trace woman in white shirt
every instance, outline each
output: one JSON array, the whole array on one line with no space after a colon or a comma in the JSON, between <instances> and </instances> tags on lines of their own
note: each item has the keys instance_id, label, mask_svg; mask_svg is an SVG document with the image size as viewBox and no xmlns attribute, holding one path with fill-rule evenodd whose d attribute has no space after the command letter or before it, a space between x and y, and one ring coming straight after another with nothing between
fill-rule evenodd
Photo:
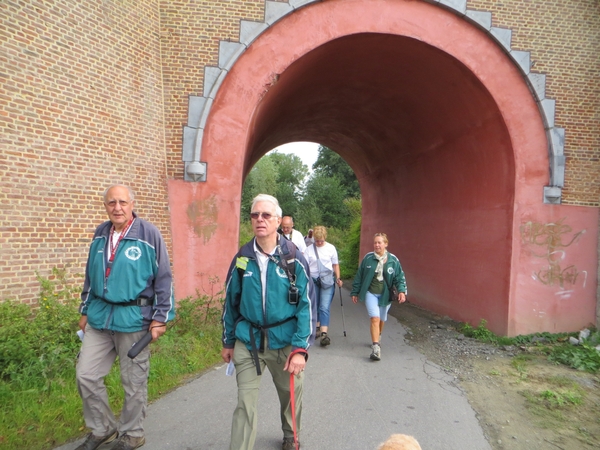
<instances>
[{"instance_id":1,"label":"woman in white shirt","mask_svg":"<svg viewBox=\"0 0 600 450\"><path fill-rule=\"evenodd\" d=\"M326 241L327 234L326 227L318 226L313 229L314 244L307 247L305 255L310 267L310 273L313 280L316 291L318 313L317 320L317 338L320 338L320 346L326 346L331 343L330 338L327 334L330 321L330 308L333 297L335 293L335 285L341 287L343 283L340 277L340 269L336 247Z\"/></svg>"}]
</instances>

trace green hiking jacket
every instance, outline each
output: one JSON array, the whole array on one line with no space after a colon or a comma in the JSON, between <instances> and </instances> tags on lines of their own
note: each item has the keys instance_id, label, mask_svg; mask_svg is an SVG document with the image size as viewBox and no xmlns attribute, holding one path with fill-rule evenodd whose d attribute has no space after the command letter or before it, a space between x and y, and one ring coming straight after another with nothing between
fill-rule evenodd
<instances>
[{"instance_id":1,"label":"green hiking jacket","mask_svg":"<svg viewBox=\"0 0 600 450\"><path fill-rule=\"evenodd\" d=\"M388 252L388 257L383 269L384 282L384 286L382 294L379 299L379 306L385 306L390 305L388 284L397 288L399 292L407 293L407 289L405 275L398 259L396 256ZM358 296L361 302L365 301L366 294L374 276L378 261L374 258L374 252L369 252L363 259L355 276L352 287L351 296Z\"/></svg>"},{"instance_id":2,"label":"green hiking jacket","mask_svg":"<svg viewBox=\"0 0 600 450\"><path fill-rule=\"evenodd\" d=\"M288 294L290 282L284 270L272 261L268 260L266 277L265 302L263 306L261 275L254 248L254 238L242 247L231 263L226 282L226 297L222 316L223 330L222 342L224 348L234 348L236 340L241 340L251 352L250 333L254 333L256 344L260 343L260 330L251 324L255 324L263 326L280 322L292 317L292 319L280 325L267 329L268 349L279 349L291 345L293 350L300 348L307 349L314 342L316 325L316 306L314 288L309 275L308 265L301 252L297 250L295 256L295 265L296 285L299 291L299 301L297 305L293 305L288 302ZM281 236L279 242L285 255L288 251L288 245L295 245ZM280 259L276 251L275 258Z\"/></svg>"},{"instance_id":3,"label":"green hiking jacket","mask_svg":"<svg viewBox=\"0 0 600 450\"><path fill-rule=\"evenodd\" d=\"M165 323L175 317L175 306L171 269L165 244L159 230L153 225L139 218L134 214L135 219L127 233L122 239L116 253L110 274L106 279L106 272L109 236L112 224L109 220L96 229L89 253L86 269L80 312L88 317L88 324L95 329L122 332L133 332L147 330L152 320ZM124 306L124 304L141 297L150 299L152 306Z\"/></svg>"}]
</instances>

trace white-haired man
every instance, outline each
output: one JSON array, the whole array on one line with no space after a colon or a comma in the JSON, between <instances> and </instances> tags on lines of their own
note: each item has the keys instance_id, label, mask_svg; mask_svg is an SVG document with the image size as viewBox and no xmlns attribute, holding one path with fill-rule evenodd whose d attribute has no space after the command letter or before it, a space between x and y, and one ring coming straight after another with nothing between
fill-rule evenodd
<instances>
[{"instance_id":1,"label":"white-haired man","mask_svg":"<svg viewBox=\"0 0 600 450\"><path fill-rule=\"evenodd\" d=\"M174 318L175 306L170 265L165 243L159 230L153 225L137 216L134 210L134 193L127 185L112 185L104 192L104 206L109 219L96 229L90 248L81 299L79 326L85 333L76 369L77 386L83 402L83 412L86 425L91 431L85 441L75 450L93 450L118 438L113 450L132 450L145 444L143 423L146 413L150 351L147 346L133 359L126 356L131 347L150 331L154 342L165 332L166 322ZM104 378L109 372L118 355L120 364L121 380L124 391L124 404L120 416L116 419L109 404Z\"/></svg>"},{"instance_id":2,"label":"white-haired man","mask_svg":"<svg viewBox=\"0 0 600 450\"><path fill-rule=\"evenodd\" d=\"M237 373L238 403L233 415L230 446L230 450L252 450L256 439L257 418L256 414L260 379L266 366L269 370L279 395L283 437L282 450L291 450L295 448L294 429L301 429L303 372L308 355L307 350L315 338L316 309L308 265L301 252L294 248L291 242L279 235L277 230L281 222L281 209L277 200L270 195L260 194L252 201L251 216L254 238L242 247L234 257L228 273L225 303L223 313L223 344L222 357L225 362L233 361ZM295 375L295 412L292 411L292 396L290 390L290 374ZM297 419L294 427L293 413Z\"/></svg>"}]
</instances>

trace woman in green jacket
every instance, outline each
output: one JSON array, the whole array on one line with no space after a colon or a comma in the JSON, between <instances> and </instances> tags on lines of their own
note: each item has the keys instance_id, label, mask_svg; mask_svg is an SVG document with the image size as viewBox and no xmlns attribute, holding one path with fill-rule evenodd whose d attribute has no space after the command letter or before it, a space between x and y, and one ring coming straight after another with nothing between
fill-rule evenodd
<instances>
[{"instance_id":1,"label":"woman in green jacket","mask_svg":"<svg viewBox=\"0 0 600 450\"><path fill-rule=\"evenodd\" d=\"M353 302L365 302L371 323L370 330L372 342L370 359L378 361L381 357L380 339L391 303L389 291L392 286L396 287L399 293L398 303L403 303L406 299L406 282L404 273L397 257L387 251L388 239L386 233L375 233L374 238L374 251L365 255L355 276L351 293Z\"/></svg>"}]
</instances>

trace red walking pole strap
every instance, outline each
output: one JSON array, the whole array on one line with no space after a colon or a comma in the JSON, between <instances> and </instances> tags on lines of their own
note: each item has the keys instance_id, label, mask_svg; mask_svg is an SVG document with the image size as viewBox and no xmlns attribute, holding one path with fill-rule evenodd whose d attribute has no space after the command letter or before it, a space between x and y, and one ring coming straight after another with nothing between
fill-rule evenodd
<instances>
[{"instance_id":1,"label":"red walking pole strap","mask_svg":"<svg viewBox=\"0 0 600 450\"><path fill-rule=\"evenodd\" d=\"M299 444L297 434L296 412L295 401L294 376L294 373L290 373L290 398L292 419L293 425L294 441L295 449L299 450ZM293 355L299 353L303 353L307 358L308 354L307 350L301 349L296 349L289 355L288 360L288 367Z\"/></svg>"}]
</instances>

